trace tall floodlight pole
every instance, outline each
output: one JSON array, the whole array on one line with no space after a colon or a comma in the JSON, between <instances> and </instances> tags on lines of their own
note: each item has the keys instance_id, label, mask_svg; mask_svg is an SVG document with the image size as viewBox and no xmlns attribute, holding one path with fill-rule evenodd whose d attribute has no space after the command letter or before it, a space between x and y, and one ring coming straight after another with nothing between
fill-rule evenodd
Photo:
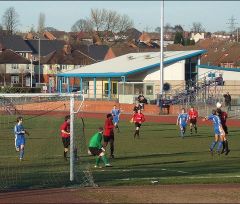
<instances>
[{"instance_id":1,"label":"tall floodlight pole","mask_svg":"<svg viewBox=\"0 0 240 204\"><path fill-rule=\"evenodd\" d=\"M40 84L41 75L40 77L41 73L40 62L40 32L39 35L39 51L38 49L39 53L39 76L38 83Z\"/></svg>"},{"instance_id":2,"label":"tall floodlight pole","mask_svg":"<svg viewBox=\"0 0 240 204\"><path fill-rule=\"evenodd\" d=\"M162 0L161 3L161 31L160 36L161 34L160 39L160 95L163 96L163 87L164 79L163 64L163 56L164 58L163 51L163 35L164 19L164 0Z\"/></svg>"}]
</instances>

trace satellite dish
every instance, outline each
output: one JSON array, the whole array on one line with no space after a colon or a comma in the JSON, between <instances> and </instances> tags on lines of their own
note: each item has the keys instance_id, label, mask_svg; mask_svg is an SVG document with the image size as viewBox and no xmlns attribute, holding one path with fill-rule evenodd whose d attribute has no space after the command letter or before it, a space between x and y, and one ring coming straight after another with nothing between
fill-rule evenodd
<instances>
[{"instance_id":1,"label":"satellite dish","mask_svg":"<svg viewBox=\"0 0 240 204\"><path fill-rule=\"evenodd\" d=\"M163 86L163 90L166 92L170 90L171 89L171 85L168 83L164 83Z\"/></svg>"}]
</instances>

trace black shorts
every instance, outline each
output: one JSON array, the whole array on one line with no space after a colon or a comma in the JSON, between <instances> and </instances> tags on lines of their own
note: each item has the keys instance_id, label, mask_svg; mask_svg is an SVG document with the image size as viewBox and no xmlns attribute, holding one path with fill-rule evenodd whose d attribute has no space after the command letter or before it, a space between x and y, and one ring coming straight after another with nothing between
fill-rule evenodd
<instances>
[{"instance_id":1,"label":"black shorts","mask_svg":"<svg viewBox=\"0 0 240 204\"><path fill-rule=\"evenodd\" d=\"M70 144L70 137L66 137L68 138L62 138L62 141L64 148L68 148Z\"/></svg>"},{"instance_id":2,"label":"black shorts","mask_svg":"<svg viewBox=\"0 0 240 204\"><path fill-rule=\"evenodd\" d=\"M103 136L104 142L110 142L111 140L114 141L114 134L109 135L111 136Z\"/></svg>"},{"instance_id":3,"label":"black shorts","mask_svg":"<svg viewBox=\"0 0 240 204\"><path fill-rule=\"evenodd\" d=\"M92 155L97 156L95 155L99 156L103 151L103 150L96 147L89 147L89 151L90 151Z\"/></svg>"},{"instance_id":4,"label":"black shorts","mask_svg":"<svg viewBox=\"0 0 240 204\"><path fill-rule=\"evenodd\" d=\"M190 119L190 123L194 125L196 125L197 121L197 119Z\"/></svg>"},{"instance_id":5,"label":"black shorts","mask_svg":"<svg viewBox=\"0 0 240 204\"><path fill-rule=\"evenodd\" d=\"M226 125L222 125L223 131L224 129L225 134L228 134L228 127Z\"/></svg>"},{"instance_id":6,"label":"black shorts","mask_svg":"<svg viewBox=\"0 0 240 204\"><path fill-rule=\"evenodd\" d=\"M141 123L135 122L135 127L139 127L140 128L141 127Z\"/></svg>"}]
</instances>

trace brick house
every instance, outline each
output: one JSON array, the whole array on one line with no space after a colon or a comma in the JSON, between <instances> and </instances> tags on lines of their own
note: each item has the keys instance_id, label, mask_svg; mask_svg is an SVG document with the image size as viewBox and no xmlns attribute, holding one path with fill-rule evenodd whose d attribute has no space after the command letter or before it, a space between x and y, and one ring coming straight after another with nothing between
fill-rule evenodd
<instances>
[{"instance_id":1,"label":"brick house","mask_svg":"<svg viewBox=\"0 0 240 204\"><path fill-rule=\"evenodd\" d=\"M56 88L56 82L57 80L56 75L60 73L79 68L82 66L88 65L96 62L97 61L93 59L82 52L78 50L72 50L70 45L64 45L63 49L56 51L54 51L46 56L45 56L41 58L42 70L42 82L47 84L52 91L57 89ZM71 80L70 82L74 87L74 84L78 82L79 84L79 81L75 80ZM63 84L67 83L63 78Z\"/></svg>"},{"instance_id":2,"label":"brick house","mask_svg":"<svg viewBox=\"0 0 240 204\"><path fill-rule=\"evenodd\" d=\"M31 62L27 59L21 55L9 49L5 49L0 51L0 85L3 86L15 86L30 87L31 85L31 67Z\"/></svg>"}]
</instances>

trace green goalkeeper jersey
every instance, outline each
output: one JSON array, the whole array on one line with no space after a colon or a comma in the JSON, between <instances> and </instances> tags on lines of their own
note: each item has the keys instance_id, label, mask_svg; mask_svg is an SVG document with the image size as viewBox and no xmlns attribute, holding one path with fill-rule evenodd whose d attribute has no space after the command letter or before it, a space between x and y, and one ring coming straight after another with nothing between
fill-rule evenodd
<instances>
[{"instance_id":1,"label":"green goalkeeper jersey","mask_svg":"<svg viewBox=\"0 0 240 204\"><path fill-rule=\"evenodd\" d=\"M89 142L89 147L95 147L101 149L102 147L102 142L101 144L102 138L102 134L98 132L99 133L94 134L91 138Z\"/></svg>"}]
</instances>

